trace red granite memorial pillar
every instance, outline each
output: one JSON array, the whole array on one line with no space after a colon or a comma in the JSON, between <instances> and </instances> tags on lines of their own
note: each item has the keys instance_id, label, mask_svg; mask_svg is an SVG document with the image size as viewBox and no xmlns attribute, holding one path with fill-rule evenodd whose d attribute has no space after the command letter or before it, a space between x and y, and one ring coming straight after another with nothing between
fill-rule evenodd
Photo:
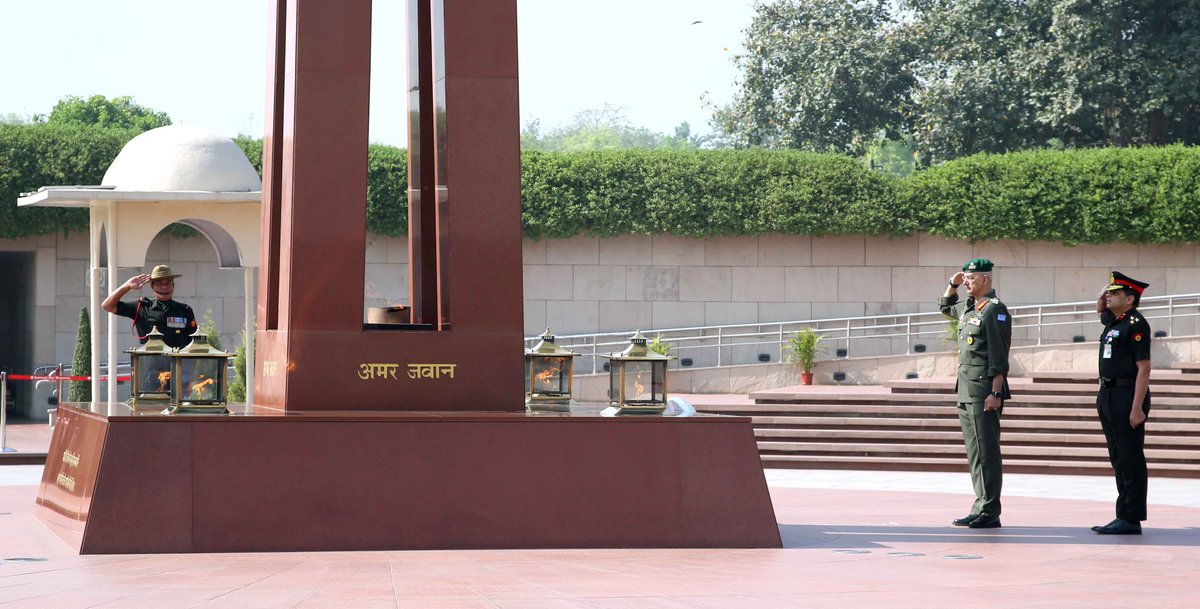
<instances>
[{"instance_id":1,"label":"red granite memorial pillar","mask_svg":"<svg viewBox=\"0 0 1200 609\"><path fill-rule=\"evenodd\" d=\"M38 495L38 518L81 553L110 553L482 548L648 547L780 547L780 540L749 417L611 417L586 409L549 417L524 413L522 338L522 283L515 0L410 0L410 122L412 317L408 323L374 324L363 320L371 0L273 0L269 127L264 143L264 190L255 405L234 415L170 415L113 404L62 404Z\"/></svg>"},{"instance_id":2,"label":"red granite memorial pillar","mask_svg":"<svg viewBox=\"0 0 1200 609\"><path fill-rule=\"evenodd\" d=\"M264 146L263 242L258 319L255 405L291 411L368 410L401 411L454 410L522 411L523 407L521 360L522 310L519 129L517 74L516 7L514 0L410 0L409 58L411 324L364 324L363 314L371 16L371 0L279 0L274 6L273 82L268 90L270 119Z\"/></svg>"}]
</instances>

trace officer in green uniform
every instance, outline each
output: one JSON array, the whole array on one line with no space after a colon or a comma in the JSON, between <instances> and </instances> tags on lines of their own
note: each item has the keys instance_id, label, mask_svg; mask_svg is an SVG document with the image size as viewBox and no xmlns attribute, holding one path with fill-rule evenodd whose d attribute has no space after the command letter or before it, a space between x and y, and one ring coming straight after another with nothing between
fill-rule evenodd
<instances>
[{"instance_id":1,"label":"officer in green uniform","mask_svg":"<svg viewBox=\"0 0 1200 609\"><path fill-rule=\"evenodd\" d=\"M197 329L194 313L189 305L173 300L174 279L183 275L172 273L168 265L158 265L152 269L152 273L135 276L112 292L101 304L104 311L132 319L135 334L140 343L145 343L151 330L156 327L163 336L162 340L171 348L181 348L187 346ZM154 293L154 299L143 297L132 303L119 300L129 291L142 288L149 283Z\"/></svg>"},{"instance_id":2,"label":"officer in green uniform","mask_svg":"<svg viewBox=\"0 0 1200 609\"><path fill-rule=\"evenodd\" d=\"M1006 306L998 299L992 285L993 263L988 259L976 258L966 263L961 271L953 276L939 304L942 313L958 321L958 370L956 387L958 415L964 439L976 499L968 515L953 521L953 525L974 528L1000 528L1002 473L999 419L1004 400L1010 398L1007 380L1012 321ZM965 302L959 304L958 287L966 285L968 296Z\"/></svg>"},{"instance_id":3,"label":"officer in green uniform","mask_svg":"<svg viewBox=\"0 0 1200 609\"><path fill-rule=\"evenodd\" d=\"M1099 356L1099 385L1097 407L1115 477L1118 496L1116 503L1116 519L1106 525L1095 526L1091 529L1100 534L1138 535L1142 533L1141 523L1147 516L1148 471L1144 448L1146 419L1150 410L1151 327L1136 308L1148 284L1114 271L1110 276L1109 284L1097 299L1097 312L1105 328L1101 336Z\"/></svg>"}]
</instances>

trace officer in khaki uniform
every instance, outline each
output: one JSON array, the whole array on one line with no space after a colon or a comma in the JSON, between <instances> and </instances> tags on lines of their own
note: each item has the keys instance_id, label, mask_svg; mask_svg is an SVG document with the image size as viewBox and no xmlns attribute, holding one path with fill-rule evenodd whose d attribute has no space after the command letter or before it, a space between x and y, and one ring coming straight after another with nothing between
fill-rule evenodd
<instances>
[{"instance_id":1,"label":"officer in khaki uniform","mask_svg":"<svg viewBox=\"0 0 1200 609\"><path fill-rule=\"evenodd\" d=\"M992 285L993 263L988 259L977 258L965 263L962 271L953 276L939 304L942 313L958 321L957 347L959 354L956 390L958 414L963 435L976 499L968 515L953 521L953 525L974 528L1000 528L1002 473L999 419L1004 400L1011 398L1007 382L1009 349L1011 344L1012 320L1006 307L997 297ZM958 288L965 283L969 295L964 303L959 303Z\"/></svg>"},{"instance_id":2,"label":"officer in khaki uniform","mask_svg":"<svg viewBox=\"0 0 1200 609\"><path fill-rule=\"evenodd\" d=\"M175 279L183 275L172 273L168 265L158 265L153 268L151 273L135 276L116 288L100 305L107 312L132 319L135 336L142 345L146 342L152 329L156 329L163 335L162 340L171 348L182 348L191 343L191 337L197 330L195 316L190 306L174 300ZM132 303L119 300L128 292L140 289L147 285L151 286L155 298L141 297Z\"/></svg>"}]
</instances>

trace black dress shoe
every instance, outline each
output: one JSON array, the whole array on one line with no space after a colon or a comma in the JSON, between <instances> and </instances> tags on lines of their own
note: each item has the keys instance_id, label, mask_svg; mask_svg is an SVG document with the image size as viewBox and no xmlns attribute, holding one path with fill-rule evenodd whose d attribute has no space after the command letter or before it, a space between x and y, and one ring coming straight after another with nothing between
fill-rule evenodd
<instances>
[{"instance_id":1,"label":"black dress shoe","mask_svg":"<svg viewBox=\"0 0 1200 609\"><path fill-rule=\"evenodd\" d=\"M973 529L990 528L1001 528L1001 523L999 517L991 516L983 516L981 515L966 526Z\"/></svg>"},{"instance_id":2,"label":"black dress shoe","mask_svg":"<svg viewBox=\"0 0 1200 609\"><path fill-rule=\"evenodd\" d=\"M1122 520L1118 518L1105 525L1098 525L1091 527L1091 530L1098 533L1100 529L1105 528L1111 527L1115 525Z\"/></svg>"},{"instance_id":3,"label":"black dress shoe","mask_svg":"<svg viewBox=\"0 0 1200 609\"><path fill-rule=\"evenodd\" d=\"M955 526L968 526L974 521L981 517L977 514L969 514L966 516L953 520L952 523Z\"/></svg>"},{"instance_id":4,"label":"black dress shoe","mask_svg":"<svg viewBox=\"0 0 1200 609\"><path fill-rule=\"evenodd\" d=\"M1115 523L1108 526L1102 527L1096 531L1098 534L1107 535L1142 535L1142 528L1140 523L1127 521L1119 518Z\"/></svg>"}]
</instances>

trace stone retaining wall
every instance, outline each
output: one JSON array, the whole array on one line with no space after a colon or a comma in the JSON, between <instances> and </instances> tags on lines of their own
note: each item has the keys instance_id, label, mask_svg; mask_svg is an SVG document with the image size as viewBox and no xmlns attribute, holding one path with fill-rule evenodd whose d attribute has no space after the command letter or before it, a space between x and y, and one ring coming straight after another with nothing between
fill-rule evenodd
<instances>
[{"instance_id":1,"label":"stone retaining wall","mask_svg":"<svg viewBox=\"0 0 1200 609\"><path fill-rule=\"evenodd\" d=\"M1068 247L1057 244L1004 241L972 244L923 235L896 239L854 236L818 238L784 235L703 239L649 236L528 241L524 243L525 334L536 335L549 325L558 335L598 332L932 311L948 277L970 258L981 256L995 260L997 293L1010 305L1091 300L1105 283L1109 270L1116 268L1151 284L1150 294L1200 292L1200 255L1195 244L1175 247L1120 244ZM0 250L32 253L35 267L26 305L33 327L30 358L36 364L71 361L80 308L86 305L87 236L73 233L0 241ZM240 341L244 307L242 270L218 270L214 249L204 238L178 239L159 234L147 255L148 266L164 262L185 275L177 281L177 298L192 305L198 316L214 318L228 347ZM406 302L408 276L407 239L371 236L366 253L364 307ZM856 342L854 356L893 353L892 339ZM1046 328L1045 341L1069 340L1085 327ZM1176 320L1175 336L1197 334L1195 319ZM354 306L353 295L329 294L331 306ZM133 345L132 333L121 331L120 349ZM123 281L140 269L123 269L116 281ZM745 357L755 357L754 349L745 349Z\"/></svg>"}]
</instances>

